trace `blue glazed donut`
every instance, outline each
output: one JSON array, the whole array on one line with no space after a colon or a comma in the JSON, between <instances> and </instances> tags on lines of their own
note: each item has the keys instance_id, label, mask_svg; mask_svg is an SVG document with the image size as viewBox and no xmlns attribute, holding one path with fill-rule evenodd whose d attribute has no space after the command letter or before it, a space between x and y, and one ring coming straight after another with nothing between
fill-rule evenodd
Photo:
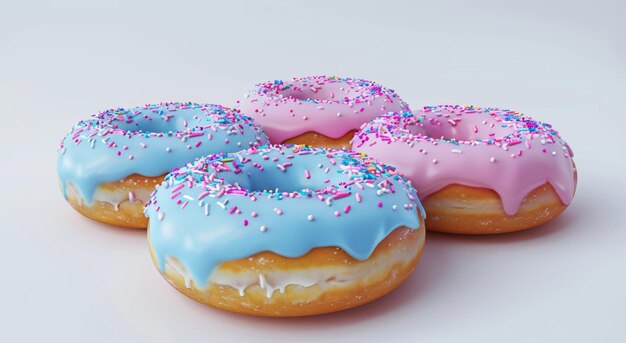
<instances>
[{"instance_id":1,"label":"blue glazed donut","mask_svg":"<svg viewBox=\"0 0 626 343\"><path fill-rule=\"evenodd\" d=\"M162 103L127 109L113 109L102 112L76 124L60 143L57 156L59 180L63 194L71 205L81 213L93 219L112 224L131 227L147 227L147 221L143 214L143 207L155 185L159 183L168 172L200 156L220 152L237 151L268 142L267 137L261 129L253 124L251 119L234 110L219 105L186 103Z\"/></svg>"},{"instance_id":2,"label":"blue glazed donut","mask_svg":"<svg viewBox=\"0 0 626 343\"><path fill-rule=\"evenodd\" d=\"M410 272L419 258L424 237L423 222L424 213L414 188L391 167L349 151L298 146L268 145L234 153L223 153L201 158L169 174L153 194L145 210L149 220L149 240L156 265L165 278L182 292L199 301L232 311L257 315L281 316L304 315L330 312L362 304L383 295L398 285Z\"/></svg>"}]
</instances>

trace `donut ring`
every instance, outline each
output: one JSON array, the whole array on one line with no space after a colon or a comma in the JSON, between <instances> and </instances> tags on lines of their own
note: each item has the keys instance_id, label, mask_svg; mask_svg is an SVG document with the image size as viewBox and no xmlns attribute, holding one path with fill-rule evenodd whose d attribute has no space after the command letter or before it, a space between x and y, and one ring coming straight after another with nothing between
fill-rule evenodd
<instances>
[{"instance_id":1,"label":"donut ring","mask_svg":"<svg viewBox=\"0 0 626 343\"><path fill-rule=\"evenodd\" d=\"M133 228L147 228L148 221L143 214L143 208L155 186L161 183L166 173L202 155L225 151L234 151L269 142L261 129L253 125L251 119L242 115L238 112L219 105L184 103L162 103L157 105L147 105L130 109L113 109L102 112L76 124L61 142L57 153L58 171L61 189L69 204L80 213L90 218L104 223Z\"/></svg>"},{"instance_id":2,"label":"donut ring","mask_svg":"<svg viewBox=\"0 0 626 343\"><path fill-rule=\"evenodd\" d=\"M392 90L368 80L320 76L294 78L288 81L276 80L258 84L239 102L243 113L252 117L256 123L264 128L271 142L275 144L302 144L332 148L343 148L351 146L349 142L361 125L373 119L377 116L392 111L410 111L408 105Z\"/></svg>"},{"instance_id":3,"label":"donut ring","mask_svg":"<svg viewBox=\"0 0 626 343\"><path fill-rule=\"evenodd\" d=\"M391 291L409 276L420 258L424 242L423 213L414 188L391 167L380 164L349 151L298 146L265 146L235 153L218 154L202 158L168 175L154 193L145 213L150 219L148 233L153 260L163 277L179 291L197 301L232 312L261 316L302 316L338 311L367 303Z\"/></svg>"},{"instance_id":4,"label":"donut ring","mask_svg":"<svg viewBox=\"0 0 626 343\"><path fill-rule=\"evenodd\" d=\"M389 114L380 117L363 127L355 136L352 148L397 167L418 191L428 215L426 222L428 230L452 233L471 234L484 234L512 232L531 228L550 221L560 214L571 202L575 192L577 175L570 148L549 124L539 122L514 111L489 108L466 107L455 105L424 107L421 111Z\"/></svg>"}]
</instances>

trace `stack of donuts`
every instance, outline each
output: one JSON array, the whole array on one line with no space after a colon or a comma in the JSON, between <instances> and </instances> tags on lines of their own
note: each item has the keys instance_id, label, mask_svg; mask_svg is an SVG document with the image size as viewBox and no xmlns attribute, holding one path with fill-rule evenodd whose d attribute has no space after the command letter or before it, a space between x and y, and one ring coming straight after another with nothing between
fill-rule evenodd
<instances>
[{"instance_id":1,"label":"stack of donuts","mask_svg":"<svg viewBox=\"0 0 626 343\"><path fill-rule=\"evenodd\" d=\"M232 109L221 105L171 102L106 110L76 124L62 140L57 153L60 187L67 202L82 215L101 222L129 228L147 228L150 253L157 269L174 288L197 301L229 311L260 316L304 316L338 311L368 303L392 291L408 278L419 261L425 244L425 230L468 235L507 233L536 227L557 217L573 200L577 177L572 151L552 126L510 109L453 105L427 106L413 111L393 90L368 80L318 76L258 83Z\"/></svg>"}]
</instances>

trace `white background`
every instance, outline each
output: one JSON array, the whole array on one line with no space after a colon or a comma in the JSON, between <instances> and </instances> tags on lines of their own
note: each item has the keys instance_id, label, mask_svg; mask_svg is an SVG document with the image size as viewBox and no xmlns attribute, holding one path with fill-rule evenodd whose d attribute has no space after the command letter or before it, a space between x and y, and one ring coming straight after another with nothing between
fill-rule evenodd
<instances>
[{"instance_id":1,"label":"white background","mask_svg":"<svg viewBox=\"0 0 626 343\"><path fill-rule=\"evenodd\" d=\"M103 1L99 4L82 1L0 1L0 157L0 259L0 342L64 339L68 341L339 342L420 342L438 341L493 342L541 341L546 342L625 342L626 258L624 131L624 101L626 97L626 6L624 1L396 1L223 1L218 3L182 1ZM394 89L415 108L429 104L454 103L509 107L554 124L574 150L579 172L579 187L572 206L557 220L533 231L493 237L467 237L430 234L421 264L405 284L387 297L361 308L332 315L294 319L264 319L235 315L209 308L180 295L161 278L150 261L144 231L118 229L85 219L65 204L57 187L56 144L75 122L103 109L170 100L223 103L231 106L254 82L318 74L370 78Z\"/></svg>"}]
</instances>

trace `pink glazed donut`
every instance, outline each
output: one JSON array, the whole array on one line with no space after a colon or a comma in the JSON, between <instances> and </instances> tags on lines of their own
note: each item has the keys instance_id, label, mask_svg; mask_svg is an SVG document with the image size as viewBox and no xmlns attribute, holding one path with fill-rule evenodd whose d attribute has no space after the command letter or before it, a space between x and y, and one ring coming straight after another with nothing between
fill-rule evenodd
<instances>
[{"instance_id":1,"label":"pink glazed donut","mask_svg":"<svg viewBox=\"0 0 626 343\"><path fill-rule=\"evenodd\" d=\"M329 76L311 76L313 77L294 78L288 81L278 80L257 84L253 90L246 94L240 104L242 112L253 118L256 124L262 126L269 137L271 144L302 144L332 148L350 147L349 142L361 125L384 113L410 111L408 105L392 90L370 81L358 79Z\"/></svg>"},{"instance_id":2,"label":"pink glazed donut","mask_svg":"<svg viewBox=\"0 0 626 343\"><path fill-rule=\"evenodd\" d=\"M467 234L484 234L512 232L531 228L547 222L558 216L572 202L577 182L577 174L572 151L550 124L539 122L514 111L490 108L466 107L456 105L426 106L421 111L385 114L362 127L353 140L353 150L367 154L385 163L396 166L418 191L427 214L426 223L427 228L434 231Z\"/></svg>"}]
</instances>

